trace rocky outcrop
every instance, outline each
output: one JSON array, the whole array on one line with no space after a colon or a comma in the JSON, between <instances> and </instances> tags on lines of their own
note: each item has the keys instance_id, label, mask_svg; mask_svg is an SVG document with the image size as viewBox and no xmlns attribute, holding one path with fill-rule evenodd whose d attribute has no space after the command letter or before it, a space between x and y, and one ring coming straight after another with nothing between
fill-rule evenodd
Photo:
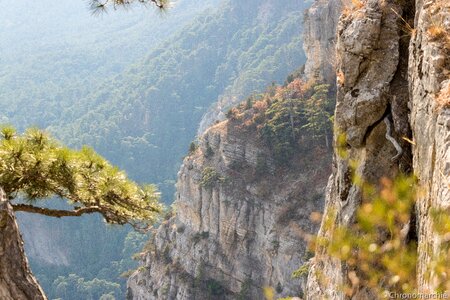
<instances>
[{"instance_id":1,"label":"rocky outcrop","mask_svg":"<svg viewBox=\"0 0 450 300\"><path fill-rule=\"evenodd\" d=\"M411 230L418 230L418 287L421 292L435 291L436 280L429 263L440 250L442 240L432 227L432 209L448 209L450 202L449 182L450 164L450 91L449 87L450 17L450 3L446 1L390 1L368 0L360 3L359 7L347 9L341 17L338 28L337 55L337 81L338 87L335 125L337 129L333 170L328 186L324 219L319 234L320 238L332 239L337 226L346 226L354 222L355 213L361 202L361 190L351 179L355 173L359 179L375 184L383 177L393 177L400 172L413 173L417 176L423 193L419 193L416 210L417 226L410 226ZM350 294L343 295L342 285L347 282L349 269L345 264L329 256L324 246L319 245L309 271L307 290L309 299L374 299L378 297L362 285ZM403 136L413 140L411 152L409 143L403 141ZM350 163L357 166L356 171L350 167Z\"/></svg>"},{"instance_id":2,"label":"rocky outcrop","mask_svg":"<svg viewBox=\"0 0 450 300\"><path fill-rule=\"evenodd\" d=\"M128 299L263 299L263 287L273 287L278 296L294 296L302 294L305 279L292 279L291 274L307 260L306 235L317 230L309 215L322 207L325 182L328 173L329 157L324 149L313 152L298 152L287 167L276 167L270 153L254 130L246 130L231 121L224 121L209 129L201 139L199 148L185 159L178 176L174 216L162 223L147 246L141 268L128 280Z\"/></svg>"},{"instance_id":3,"label":"rocky outcrop","mask_svg":"<svg viewBox=\"0 0 450 300\"><path fill-rule=\"evenodd\" d=\"M344 8L337 30L336 50L337 88L333 169L327 185L324 218L318 234L320 240L332 240L337 227L351 225L362 200L362 188L353 182L353 177L377 186L383 177L393 178L401 173L417 175L421 190L413 215L417 224L409 224L409 238L418 239L417 283L420 292L435 291L437 282L429 263L448 241L435 233L431 211L438 209L448 210L450 203L450 39L450 3L444 0L428 1L367 0L352 1L352 5ZM258 165L258 156L267 158L267 153L255 135L237 134L228 121L211 128L203 138L200 149L186 159L179 176L176 214L158 229L140 271L135 273L129 281L129 296L133 299L201 299L212 295L219 299L232 299L244 294L244 299L261 299L261 289L264 285L279 287L279 296L299 294L300 283L288 279L294 265L301 265L305 260L299 253L304 251L301 235L314 228L307 220L307 213L321 208L310 208L311 201L299 202L300 197L294 197L299 191L307 197L306 181L311 186L312 177L309 168L286 168L282 176L272 176L278 174L270 160L267 167L272 179L252 177ZM308 299L377 299L377 295L367 287L353 284L353 290L345 295L342 288L349 280L350 267L329 255L325 245L318 244L315 255L311 260L306 290ZM305 50L311 59L305 68L306 75L316 80L333 81L329 73L334 65L323 58L329 56L332 29L313 26L320 23L332 24L341 1L316 1L308 12ZM204 170L212 167L214 185L205 184ZM296 217L286 217L283 211L287 206ZM246 166L246 171L235 171L238 166ZM291 243L297 243L297 251L290 247Z\"/></svg>"},{"instance_id":4,"label":"rocky outcrop","mask_svg":"<svg viewBox=\"0 0 450 300\"><path fill-rule=\"evenodd\" d=\"M303 35L303 48L307 57L305 66L304 75L307 80L313 80L317 82L322 82L335 85L336 50L335 52L336 42L336 33L337 25L342 8L341 0L316 0L310 8L305 11Z\"/></svg>"},{"instance_id":5,"label":"rocky outcrop","mask_svg":"<svg viewBox=\"0 0 450 300\"><path fill-rule=\"evenodd\" d=\"M332 175L329 180L323 224L319 232L319 238L332 239L336 228L340 226L346 226L354 222L355 214L362 200L361 187L352 181L354 175L367 183L378 184L382 177L394 177L402 170L407 172L410 165L409 145L402 140L402 136L409 137L407 62L407 49L408 41L401 29L398 15L404 15L408 20L407 11L395 1L367 0L362 7L341 17L338 28L337 49L337 100L335 116L335 151ZM312 263L308 279L308 298L313 299L345 299L341 286L348 280L347 274L348 268L343 263L329 256L325 246L319 245ZM353 296L363 299L373 299L373 295L362 286Z\"/></svg>"},{"instance_id":6,"label":"rocky outcrop","mask_svg":"<svg viewBox=\"0 0 450 300\"><path fill-rule=\"evenodd\" d=\"M434 232L431 212L435 209L448 210L450 203L450 34L450 2L444 0L428 1L422 1L416 0L415 31L410 45L409 68L411 107L411 125L414 139L413 154L413 163L414 171L424 192L420 194L417 202L418 224L418 244L418 287L420 292L434 291L436 287L436 281L429 264L434 255L439 252L444 242L440 236ZM426 277L427 273L431 273L431 278Z\"/></svg>"},{"instance_id":7,"label":"rocky outcrop","mask_svg":"<svg viewBox=\"0 0 450 300\"><path fill-rule=\"evenodd\" d=\"M47 299L32 273L29 267L27 259L24 253L22 237L19 232L14 212L11 205L8 202L2 189L0 187L0 299L9 300L43 300Z\"/></svg>"}]
</instances>

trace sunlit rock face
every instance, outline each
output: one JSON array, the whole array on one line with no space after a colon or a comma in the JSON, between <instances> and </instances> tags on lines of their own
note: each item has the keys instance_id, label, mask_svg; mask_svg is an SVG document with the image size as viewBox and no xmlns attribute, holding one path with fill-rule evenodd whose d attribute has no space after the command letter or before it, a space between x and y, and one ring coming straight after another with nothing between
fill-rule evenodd
<instances>
[{"instance_id":1,"label":"sunlit rock face","mask_svg":"<svg viewBox=\"0 0 450 300\"><path fill-rule=\"evenodd\" d=\"M162 223L142 255L142 267L128 280L128 298L133 299L240 299L263 299L263 287L272 287L279 296L297 296L303 293L305 279L293 279L291 274L308 260L306 235L314 232L318 228L310 219L311 212L322 210L324 189L329 172L330 156L326 149L322 149L322 153L297 153L289 166L281 167L276 166L268 150L255 132L244 130L229 120L211 127L201 139L199 147L185 159L178 176L174 216ZM217 179L213 182L205 182L205 171L211 172ZM261 157L266 163L261 169Z\"/></svg>"},{"instance_id":2,"label":"sunlit rock face","mask_svg":"<svg viewBox=\"0 0 450 300\"><path fill-rule=\"evenodd\" d=\"M450 45L448 35L433 36L430 28L439 24L444 32L450 32L450 3L446 1L389 1L367 0L358 8L346 7L340 19L337 32L337 99L335 125L337 132L345 137L345 144L335 143L335 156L332 175L329 181L326 198L325 213L334 212L326 227L323 223L318 236L333 240L335 227L348 225L354 222L355 213L361 202L361 189L351 181L353 171L349 165L350 158L357 164L356 173L362 180L375 184L383 177L393 178L400 173L413 174L418 177L420 186L427 193L420 193L415 212L417 221L409 229L417 232L418 247L418 289L424 292L435 290L433 277L426 279L429 263L433 254L438 252L441 242L432 225L430 210L437 208L448 208L450 201L449 183L450 161L450 128L449 93ZM311 265L307 286L308 299L377 299L376 295L365 286L361 286L351 295L344 295L342 287L348 280L349 267L329 256L324 248L319 247ZM413 143L405 143L404 136ZM400 146L402 154L395 147ZM345 149L346 155L339 151ZM410 27L404 25L407 21Z\"/></svg>"},{"instance_id":3,"label":"sunlit rock face","mask_svg":"<svg viewBox=\"0 0 450 300\"><path fill-rule=\"evenodd\" d=\"M336 61L336 35L337 25L343 4L341 0L316 0L310 8L305 11L303 35L303 46L307 59L304 72L306 80L313 80L330 84L335 84L336 77L335 73Z\"/></svg>"},{"instance_id":4,"label":"sunlit rock face","mask_svg":"<svg viewBox=\"0 0 450 300\"><path fill-rule=\"evenodd\" d=\"M433 229L431 212L435 209L447 209L450 205L450 36L450 2L438 0L436 1L416 1L415 30L409 49L409 85L411 113L411 125L415 144L413 148L413 162L414 172L418 177L421 188L426 192L421 194L417 201L418 221L418 243L423 246L418 248L418 279L419 291L424 292L436 290L434 274L430 278L426 278L429 271L429 263L432 258L433 253L438 253L442 246L442 241ZM434 25L436 30L441 30L447 34L439 35L432 31Z\"/></svg>"}]
</instances>

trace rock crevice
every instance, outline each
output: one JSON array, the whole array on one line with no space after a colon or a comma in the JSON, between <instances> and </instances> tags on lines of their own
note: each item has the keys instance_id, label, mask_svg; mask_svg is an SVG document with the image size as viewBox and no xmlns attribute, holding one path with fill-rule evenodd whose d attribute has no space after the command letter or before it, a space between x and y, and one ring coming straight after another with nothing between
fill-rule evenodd
<instances>
[{"instance_id":1,"label":"rock crevice","mask_svg":"<svg viewBox=\"0 0 450 300\"><path fill-rule=\"evenodd\" d=\"M330 177L326 196L325 215L328 220L324 219L318 237L332 239L336 228L340 226L346 226L354 222L355 213L361 202L361 189L350 181L352 171L362 180L376 185L382 177L394 178L400 173L414 174L418 178L420 188L428 191L420 194L409 227L408 238L418 239L418 271L417 280L420 293L436 290L436 281L429 264L435 254L439 252L442 242L433 229L430 210L450 207L450 195L448 182L450 167L450 116L449 109L450 95L448 91L450 58L450 3L446 1L392 1L368 0L362 2L361 7L348 10L342 15L338 27L337 56L337 80L338 86L335 125L336 130L333 173ZM375 295L366 287L362 286L350 295L343 293L342 287L349 279L347 265L328 255L325 247L319 245L309 273L307 289L309 299L376 299ZM350 170L350 159L357 169Z\"/></svg>"}]
</instances>

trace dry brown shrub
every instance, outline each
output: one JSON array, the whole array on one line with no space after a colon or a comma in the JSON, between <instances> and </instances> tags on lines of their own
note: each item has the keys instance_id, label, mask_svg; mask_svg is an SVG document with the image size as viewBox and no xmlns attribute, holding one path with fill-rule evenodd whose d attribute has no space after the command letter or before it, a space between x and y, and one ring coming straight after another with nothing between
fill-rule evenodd
<instances>
[{"instance_id":1,"label":"dry brown shrub","mask_svg":"<svg viewBox=\"0 0 450 300\"><path fill-rule=\"evenodd\" d=\"M343 72L342 71L338 71L337 76L337 83L342 86L344 85L345 80L345 76Z\"/></svg>"},{"instance_id":2,"label":"dry brown shrub","mask_svg":"<svg viewBox=\"0 0 450 300\"><path fill-rule=\"evenodd\" d=\"M450 80L447 80L447 81L443 88L437 96L436 99L439 108L450 108Z\"/></svg>"},{"instance_id":3,"label":"dry brown shrub","mask_svg":"<svg viewBox=\"0 0 450 300\"><path fill-rule=\"evenodd\" d=\"M447 37L447 33L444 27L440 25L434 24L430 26L427 31L428 35L430 36L432 40L439 40Z\"/></svg>"},{"instance_id":4,"label":"dry brown shrub","mask_svg":"<svg viewBox=\"0 0 450 300\"><path fill-rule=\"evenodd\" d=\"M268 103L266 101L262 100L258 101L256 101L253 105L253 109L255 109L255 111L260 112L265 111L267 109L268 105Z\"/></svg>"}]
</instances>

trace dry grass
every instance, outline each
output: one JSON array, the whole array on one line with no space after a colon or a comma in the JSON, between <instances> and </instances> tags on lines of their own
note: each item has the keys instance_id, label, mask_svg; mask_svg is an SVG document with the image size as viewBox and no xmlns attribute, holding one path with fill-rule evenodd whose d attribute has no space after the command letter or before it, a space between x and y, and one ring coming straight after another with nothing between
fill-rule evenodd
<instances>
[{"instance_id":1,"label":"dry grass","mask_svg":"<svg viewBox=\"0 0 450 300\"><path fill-rule=\"evenodd\" d=\"M345 77L344 73L340 70L339 72L338 70L337 77L337 83L341 86L343 86L345 81Z\"/></svg>"},{"instance_id":2,"label":"dry grass","mask_svg":"<svg viewBox=\"0 0 450 300\"><path fill-rule=\"evenodd\" d=\"M351 0L352 4L355 9L360 9L364 7L364 2L360 0Z\"/></svg>"},{"instance_id":3,"label":"dry grass","mask_svg":"<svg viewBox=\"0 0 450 300\"><path fill-rule=\"evenodd\" d=\"M399 14L396 10L391 7L392 12L394 12L394 13L402 22L401 27L400 25L401 30L409 36L414 36L415 32L416 34L416 29L412 27L412 25ZM413 23L413 20L410 21Z\"/></svg>"},{"instance_id":4,"label":"dry grass","mask_svg":"<svg viewBox=\"0 0 450 300\"><path fill-rule=\"evenodd\" d=\"M365 6L365 4L364 0L344 0L343 2L343 6L341 14L345 17L346 17L355 12L361 9Z\"/></svg>"},{"instance_id":5,"label":"dry grass","mask_svg":"<svg viewBox=\"0 0 450 300\"><path fill-rule=\"evenodd\" d=\"M450 35L449 31L448 24L446 26L446 16L450 10L450 1L446 0L436 0L434 4L429 7L428 12L431 23L429 27L426 32L428 36L430 41L440 42L445 50L450 51Z\"/></svg>"},{"instance_id":6,"label":"dry grass","mask_svg":"<svg viewBox=\"0 0 450 300\"><path fill-rule=\"evenodd\" d=\"M430 41L436 41L441 42L444 48L445 49L450 50L450 35L444 26L443 26L439 24L433 24L427 29L427 33L430 39Z\"/></svg>"},{"instance_id":7,"label":"dry grass","mask_svg":"<svg viewBox=\"0 0 450 300\"><path fill-rule=\"evenodd\" d=\"M437 96L436 99L439 108L450 108L450 80L447 80L443 88Z\"/></svg>"},{"instance_id":8,"label":"dry grass","mask_svg":"<svg viewBox=\"0 0 450 300\"><path fill-rule=\"evenodd\" d=\"M432 40L439 40L447 37L447 33L444 27L440 25L434 24L428 28L427 32L431 39Z\"/></svg>"}]
</instances>

